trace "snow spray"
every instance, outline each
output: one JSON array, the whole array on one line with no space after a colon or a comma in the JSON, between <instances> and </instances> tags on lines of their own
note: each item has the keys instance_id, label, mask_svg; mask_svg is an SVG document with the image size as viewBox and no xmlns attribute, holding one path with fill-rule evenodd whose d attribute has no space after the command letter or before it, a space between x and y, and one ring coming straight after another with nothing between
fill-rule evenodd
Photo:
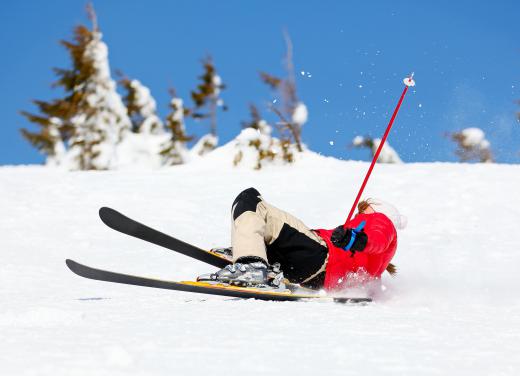
<instances>
[{"instance_id":1,"label":"snow spray","mask_svg":"<svg viewBox=\"0 0 520 376\"><path fill-rule=\"evenodd\" d=\"M413 79L414 73L411 73L411 75L403 80L405 87L402 93L395 109L382 139L376 152L366 175L351 209L345 222L344 227L346 227L352 216L362 194L377 160L387 138L402 103L409 87L415 86L415 82Z\"/></svg>"}]
</instances>

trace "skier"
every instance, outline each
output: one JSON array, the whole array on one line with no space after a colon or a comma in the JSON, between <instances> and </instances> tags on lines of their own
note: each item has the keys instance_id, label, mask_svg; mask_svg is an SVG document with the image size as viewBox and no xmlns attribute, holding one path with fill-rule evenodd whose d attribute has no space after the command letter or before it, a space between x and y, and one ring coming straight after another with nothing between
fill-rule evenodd
<instances>
[{"instance_id":1,"label":"skier","mask_svg":"<svg viewBox=\"0 0 520 376\"><path fill-rule=\"evenodd\" d=\"M219 252L230 252L234 263L214 273L199 276L198 281L215 281L237 285L254 286L277 285L281 275L293 283L298 283L307 288L333 290L343 286L349 274L362 272L373 278L379 278L386 269L391 273L396 271L390 262L395 253L397 245L397 237L396 228L403 229L407 220L391 205L378 200L369 200L361 201L358 206L358 214L344 226L339 226L331 230L312 230L297 218L267 203L256 189L250 188L240 193L232 204L232 247Z\"/></svg>"}]
</instances>

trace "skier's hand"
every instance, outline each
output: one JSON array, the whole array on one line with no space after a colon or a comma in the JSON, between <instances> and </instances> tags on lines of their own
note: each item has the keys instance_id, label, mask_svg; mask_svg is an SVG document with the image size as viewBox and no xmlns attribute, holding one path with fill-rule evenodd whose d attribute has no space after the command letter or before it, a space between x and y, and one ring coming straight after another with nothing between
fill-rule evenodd
<instances>
[{"instance_id":1,"label":"skier's hand","mask_svg":"<svg viewBox=\"0 0 520 376\"><path fill-rule=\"evenodd\" d=\"M362 229L358 231L350 228L345 228L342 226L338 226L333 232L331 236L331 240L334 245L340 248L354 252L359 252L364 250L367 244L368 238L366 234ZM346 249L350 242L354 231L355 233L355 239L350 248Z\"/></svg>"}]
</instances>

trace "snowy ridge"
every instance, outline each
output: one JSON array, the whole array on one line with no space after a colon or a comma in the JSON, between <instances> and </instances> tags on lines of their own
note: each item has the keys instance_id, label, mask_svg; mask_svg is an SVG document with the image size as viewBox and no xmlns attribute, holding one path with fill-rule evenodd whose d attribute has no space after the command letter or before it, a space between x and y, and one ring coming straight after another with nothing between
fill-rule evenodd
<instances>
[{"instance_id":1,"label":"snowy ridge","mask_svg":"<svg viewBox=\"0 0 520 376\"><path fill-rule=\"evenodd\" d=\"M393 203L408 219L408 227L399 234L399 247L394 261L399 270L397 278L384 277L384 288L375 304L365 307L348 307L335 304L244 301L104 283L79 278L66 269L64 259L69 257L93 266L126 273L170 279L190 279L213 268L187 258L112 231L98 221L97 209L109 205L143 222L205 248L229 244L229 210L234 197L243 189L254 185L268 201L296 215L311 227L331 228L343 222L369 164L364 162L345 162L306 151L293 166L273 165L259 171L233 167L230 159L236 147L232 142L189 164L152 171L67 172L52 168L29 166L0 168L0 205L4 215L0 216L2 262L0 266L0 331L2 335L0 371L2 375L200 375L232 368L233 372L261 375L271 372L288 375L354 375L358 374L427 375L517 375L520 363L516 354L520 344L520 299L515 289L519 285L520 203L517 192L520 185L520 165L426 163L376 166L365 196L378 197Z\"/></svg>"}]
</instances>

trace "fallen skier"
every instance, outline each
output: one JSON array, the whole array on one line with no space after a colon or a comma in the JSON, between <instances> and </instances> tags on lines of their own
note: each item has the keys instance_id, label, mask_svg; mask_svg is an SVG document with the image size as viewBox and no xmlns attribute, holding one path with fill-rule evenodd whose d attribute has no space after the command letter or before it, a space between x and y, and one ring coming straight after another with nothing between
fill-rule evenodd
<instances>
[{"instance_id":1,"label":"fallen skier","mask_svg":"<svg viewBox=\"0 0 520 376\"><path fill-rule=\"evenodd\" d=\"M199 276L197 281L211 281L248 286L271 285L278 279L281 274L291 282L315 289L324 288L329 291L343 287L349 274L362 272L374 279L379 278L386 269L393 275L395 268L390 262L396 252L397 244L397 235L396 228L401 229L406 225L405 217L401 216L395 207L379 200L365 200L358 203L358 214L344 226L339 226L331 230L312 230L297 218L267 203L256 189L250 188L238 194L232 206L232 252L233 263L214 273Z\"/></svg>"}]
</instances>

